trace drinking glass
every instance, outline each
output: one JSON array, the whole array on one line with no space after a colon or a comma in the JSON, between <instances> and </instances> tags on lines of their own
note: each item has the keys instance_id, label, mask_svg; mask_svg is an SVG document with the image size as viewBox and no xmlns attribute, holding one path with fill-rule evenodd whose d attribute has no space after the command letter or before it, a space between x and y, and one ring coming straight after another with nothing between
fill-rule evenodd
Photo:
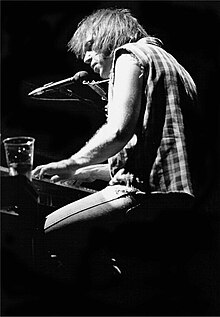
<instances>
[{"instance_id":1,"label":"drinking glass","mask_svg":"<svg viewBox=\"0 0 220 317\"><path fill-rule=\"evenodd\" d=\"M4 140L3 139L4 149L5 147L6 160L9 170L9 175L12 176L21 175L25 175L30 181L32 180L32 176L31 172L33 167L34 149L34 146L35 140L33 137L25 136L21 136L17 137L11 137Z\"/></svg>"}]
</instances>

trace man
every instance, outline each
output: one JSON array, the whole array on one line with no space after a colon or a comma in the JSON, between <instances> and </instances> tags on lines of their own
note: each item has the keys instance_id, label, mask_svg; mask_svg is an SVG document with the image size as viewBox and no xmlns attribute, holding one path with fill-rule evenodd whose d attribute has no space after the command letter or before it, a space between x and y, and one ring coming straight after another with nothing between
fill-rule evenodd
<instances>
[{"instance_id":1,"label":"man","mask_svg":"<svg viewBox=\"0 0 220 317\"><path fill-rule=\"evenodd\" d=\"M72 251L74 259L70 266L70 271L77 257L74 250L81 244L82 248L88 246L91 232L104 228L110 232L120 232L119 228L125 223L134 223L139 216L146 221L156 217L156 211L173 209L176 217L178 209L190 210L194 200L193 149L193 124L192 120L197 98L196 87L190 75L177 61L174 57L163 49L161 41L149 35L127 9L110 9L99 9L81 21L69 44L69 49L86 63L104 79L109 79L108 104L108 114L106 122L86 144L83 148L69 158L36 167L33 172L34 177L42 178L46 175L54 182L65 179L71 179L79 183L101 179L109 182L107 187L96 193L63 207L47 216L45 224L45 233L53 237L50 241L53 246L54 250L59 249L59 255L68 249L66 262ZM151 200L158 205L151 214L147 206ZM120 239L125 240L121 235L114 235L120 238L115 244L121 245ZM138 248L137 239L134 246ZM131 228L130 235L134 234ZM88 232L83 236L83 231ZM125 243L120 250L124 249Z\"/></svg>"}]
</instances>

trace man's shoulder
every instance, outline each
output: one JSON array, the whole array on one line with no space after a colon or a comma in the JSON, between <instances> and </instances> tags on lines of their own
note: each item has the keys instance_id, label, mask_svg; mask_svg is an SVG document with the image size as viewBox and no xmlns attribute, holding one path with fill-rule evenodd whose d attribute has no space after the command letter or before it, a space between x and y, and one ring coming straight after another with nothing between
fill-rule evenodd
<instances>
[{"instance_id":1,"label":"man's shoulder","mask_svg":"<svg viewBox=\"0 0 220 317\"><path fill-rule=\"evenodd\" d=\"M160 47L160 46L154 44L157 42L154 42L151 37L151 40L146 37L147 38L143 38L136 42L128 43L127 43L122 46L118 47L115 51L114 56L116 60L122 51L130 53L137 57L140 63L144 66L146 66L152 58L151 58Z\"/></svg>"}]
</instances>

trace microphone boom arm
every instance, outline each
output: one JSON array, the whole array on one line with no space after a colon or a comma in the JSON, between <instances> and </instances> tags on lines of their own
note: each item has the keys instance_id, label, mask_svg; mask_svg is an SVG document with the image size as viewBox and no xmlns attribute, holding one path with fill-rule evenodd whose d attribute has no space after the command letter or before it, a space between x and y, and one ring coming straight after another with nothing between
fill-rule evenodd
<instances>
[{"instance_id":1,"label":"microphone boom arm","mask_svg":"<svg viewBox=\"0 0 220 317\"><path fill-rule=\"evenodd\" d=\"M108 101L106 94L106 92L97 84L107 82L110 80L96 81L93 80L92 82L87 81L83 81L82 83L89 86L92 89L98 94L100 95L102 100L107 101Z\"/></svg>"}]
</instances>

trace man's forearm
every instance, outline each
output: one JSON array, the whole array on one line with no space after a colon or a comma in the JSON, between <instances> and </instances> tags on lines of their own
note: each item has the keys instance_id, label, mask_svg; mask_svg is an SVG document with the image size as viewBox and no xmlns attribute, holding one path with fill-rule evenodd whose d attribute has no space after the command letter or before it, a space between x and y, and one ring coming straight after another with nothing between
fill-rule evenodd
<instances>
[{"instance_id":1,"label":"man's forearm","mask_svg":"<svg viewBox=\"0 0 220 317\"><path fill-rule=\"evenodd\" d=\"M70 157L70 161L72 162L73 168L78 168L86 166L91 165L102 163L106 161L110 157L111 157L121 150L127 142L128 140L124 139L107 124L100 128L100 129L91 139L84 147L75 154Z\"/></svg>"}]
</instances>

